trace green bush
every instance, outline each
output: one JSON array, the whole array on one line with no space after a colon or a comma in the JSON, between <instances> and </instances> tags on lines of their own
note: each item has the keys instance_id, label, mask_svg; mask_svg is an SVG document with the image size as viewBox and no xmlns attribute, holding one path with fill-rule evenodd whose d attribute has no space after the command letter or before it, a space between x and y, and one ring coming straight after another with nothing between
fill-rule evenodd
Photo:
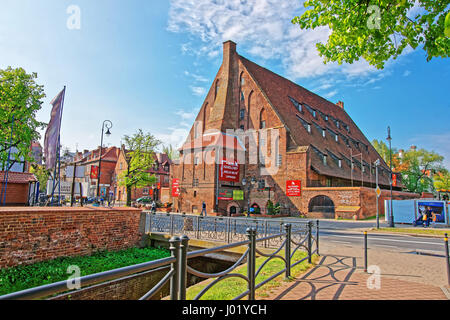
<instances>
[{"instance_id":1,"label":"green bush","mask_svg":"<svg viewBox=\"0 0 450 320\"><path fill-rule=\"evenodd\" d=\"M67 273L67 268L72 265L79 266L82 276L93 274L114 269L150 261L156 260L170 256L170 251L159 248L132 248L130 249L113 252L107 251L98 252L90 256L78 257L63 257L48 261L40 262L29 265L22 265L10 268L0 269L0 295L23 290L68 279L72 275Z\"/></svg>"}]
</instances>

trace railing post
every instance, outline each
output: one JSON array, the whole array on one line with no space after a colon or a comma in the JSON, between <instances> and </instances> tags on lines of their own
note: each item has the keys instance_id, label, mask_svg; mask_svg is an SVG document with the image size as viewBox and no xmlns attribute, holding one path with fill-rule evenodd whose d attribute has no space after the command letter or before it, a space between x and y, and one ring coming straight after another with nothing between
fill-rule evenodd
<instances>
[{"instance_id":1,"label":"railing post","mask_svg":"<svg viewBox=\"0 0 450 320\"><path fill-rule=\"evenodd\" d=\"M449 248L448 239L448 235L449 234L445 233L445 239L444 237L445 244L445 248L446 262L447 268L448 284L450 287L450 265Z\"/></svg>"},{"instance_id":2,"label":"railing post","mask_svg":"<svg viewBox=\"0 0 450 320\"><path fill-rule=\"evenodd\" d=\"M265 221L264 226L264 234L266 238L268 235L268 221ZM268 239L264 240L264 247L267 248L267 240Z\"/></svg>"},{"instance_id":3,"label":"railing post","mask_svg":"<svg viewBox=\"0 0 450 320\"><path fill-rule=\"evenodd\" d=\"M319 220L316 220L316 241L317 255L320 255L319 250Z\"/></svg>"},{"instance_id":4,"label":"railing post","mask_svg":"<svg viewBox=\"0 0 450 320\"><path fill-rule=\"evenodd\" d=\"M291 224L285 224L286 237L285 250L286 270L285 274L285 278L286 280L290 278L291 276L291 226L292 228Z\"/></svg>"},{"instance_id":5,"label":"railing post","mask_svg":"<svg viewBox=\"0 0 450 320\"><path fill-rule=\"evenodd\" d=\"M312 262L312 222L310 221L308 221L308 255L308 263L311 264Z\"/></svg>"},{"instance_id":6,"label":"railing post","mask_svg":"<svg viewBox=\"0 0 450 320\"><path fill-rule=\"evenodd\" d=\"M196 234L196 238L199 239L200 239L200 216L198 216L196 217L197 223Z\"/></svg>"},{"instance_id":7,"label":"railing post","mask_svg":"<svg viewBox=\"0 0 450 320\"><path fill-rule=\"evenodd\" d=\"M228 217L227 220L227 243L230 243L231 239L230 235L231 233L231 218Z\"/></svg>"},{"instance_id":8,"label":"railing post","mask_svg":"<svg viewBox=\"0 0 450 320\"><path fill-rule=\"evenodd\" d=\"M364 272L367 272L368 268L368 244L367 237L368 239L367 231L364 231Z\"/></svg>"},{"instance_id":9,"label":"railing post","mask_svg":"<svg viewBox=\"0 0 450 320\"><path fill-rule=\"evenodd\" d=\"M181 238L180 251L179 249L180 254L179 259L179 270L178 282L179 280L178 288L179 300L186 300L187 275L187 253L188 249L189 237L185 235L184 234Z\"/></svg>"},{"instance_id":10,"label":"railing post","mask_svg":"<svg viewBox=\"0 0 450 320\"><path fill-rule=\"evenodd\" d=\"M170 283L170 300L178 300L179 272L179 267L180 263L179 258L179 251L181 239L178 237L172 237L169 241L170 246L169 248L171 252L171 256L175 258L177 260L171 264L171 268L174 272L174 273L171 278Z\"/></svg>"},{"instance_id":11,"label":"railing post","mask_svg":"<svg viewBox=\"0 0 450 320\"><path fill-rule=\"evenodd\" d=\"M247 235L250 241L249 246L249 251L247 259L247 274L249 282L248 284L249 296L248 294L249 300L255 300L255 271L256 265L255 267L256 261L256 229L252 227L249 228L247 228Z\"/></svg>"},{"instance_id":12,"label":"railing post","mask_svg":"<svg viewBox=\"0 0 450 320\"><path fill-rule=\"evenodd\" d=\"M153 232L152 231L152 228L153 214L151 213L149 213L149 233Z\"/></svg>"}]
</instances>

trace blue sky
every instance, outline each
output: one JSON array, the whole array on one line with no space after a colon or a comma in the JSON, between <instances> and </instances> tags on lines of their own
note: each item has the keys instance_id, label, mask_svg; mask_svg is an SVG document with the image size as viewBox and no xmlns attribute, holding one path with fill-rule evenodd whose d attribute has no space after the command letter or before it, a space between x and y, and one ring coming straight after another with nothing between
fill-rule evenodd
<instances>
[{"instance_id":1,"label":"blue sky","mask_svg":"<svg viewBox=\"0 0 450 320\"><path fill-rule=\"evenodd\" d=\"M392 127L393 146L406 149L413 145L438 152L446 157L446 166L450 167L449 85L450 67L448 59L435 59L426 63L424 50L408 50L397 60L388 62L384 70L375 70L362 60L352 65L323 64L315 48L315 42L326 40L329 31L325 28L303 31L290 23L291 18L303 11L300 0L173 0L169 1L69 0L3 0L0 15L0 69L9 66L22 67L28 72L38 72L38 83L43 84L47 95L44 106L37 116L40 121L49 122L50 102L66 84L67 90L61 135L62 144L74 150L92 149L100 144L101 122L106 119L113 121L112 136L106 139L106 144L119 145L123 135L133 133L140 128L149 131L166 143L179 144L184 140L190 127L221 64L223 41L232 40L236 42L240 54L326 98L333 102L344 101L346 110L370 141L374 139L385 139L388 124ZM66 11L71 4L80 8L80 29L71 30L66 26L71 14Z\"/></svg>"}]
</instances>

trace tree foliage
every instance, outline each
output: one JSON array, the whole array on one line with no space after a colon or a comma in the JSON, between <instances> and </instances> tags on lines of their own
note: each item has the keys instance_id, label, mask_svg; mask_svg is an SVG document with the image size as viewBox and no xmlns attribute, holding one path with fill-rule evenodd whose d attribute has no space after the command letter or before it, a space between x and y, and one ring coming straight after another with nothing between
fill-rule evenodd
<instances>
[{"instance_id":1,"label":"tree foliage","mask_svg":"<svg viewBox=\"0 0 450 320\"><path fill-rule=\"evenodd\" d=\"M424 149L410 149L404 153L400 161L402 177L402 181L408 191L418 193L432 191L434 190L433 177L435 174L443 170L442 162L444 157L432 151L428 151Z\"/></svg>"},{"instance_id":2,"label":"tree foliage","mask_svg":"<svg viewBox=\"0 0 450 320\"><path fill-rule=\"evenodd\" d=\"M10 67L4 69L0 69L0 170L10 169L16 162L25 161L31 161L31 145L32 141L41 139L38 129L44 129L46 124L36 120L36 113L41 109L43 102L42 100L45 96L43 86L36 83L37 73L27 74L25 70L21 68L14 69ZM6 168L8 153L10 146L12 123L13 125L13 134L11 147L17 149L17 152L11 153L11 159L9 168Z\"/></svg>"},{"instance_id":3,"label":"tree foliage","mask_svg":"<svg viewBox=\"0 0 450 320\"><path fill-rule=\"evenodd\" d=\"M123 139L125 148L127 150L126 155L127 168L118 178L118 182L120 186L125 186L127 190L127 205L131 205L131 187L145 187L154 184L156 180L155 176L149 173L154 163L154 157L155 151L160 142L151 133L144 133L140 128L139 131L131 136L125 135Z\"/></svg>"},{"instance_id":4,"label":"tree foliage","mask_svg":"<svg viewBox=\"0 0 450 320\"><path fill-rule=\"evenodd\" d=\"M450 190L450 172L446 169L441 169L434 177L434 186L437 191L441 190L444 191Z\"/></svg>"},{"instance_id":5,"label":"tree foliage","mask_svg":"<svg viewBox=\"0 0 450 320\"><path fill-rule=\"evenodd\" d=\"M170 160L175 160L179 158L179 153L176 149L175 150L171 144L169 145L164 145L163 148L163 153L167 154Z\"/></svg>"},{"instance_id":6,"label":"tree foliage","mask_svg":"<svg viewBox=\"0 0 450 320\"><path fill-rule=\"evenodd\" d=\"M39 181L39 185L40 191L45 192L47 187L47 182L50 176L50 172L46 169L44 165L32 164L30 168L30 172L34 174L38 180Z\"/></svg>"},{"instance_id":7,"label":"tree foliage","mask_svg":"<svg viewBox=\"0 0 450 320\"><path fill-rule=\"evenodd\" d=\"M450 25L450 18L445 19L449 12L449 0L308 0L303 3L307 9L302 15L294 18L291 22L299 25L301 29L314 29L318 27L328 27L332 30L326 44L318 43L317 48L320 55L324 58L324 62L352 63L363 58L378 69L384 68L385 62L391 58L396 59L408 46L414 49L421 45L426 52L428 62L435 57L449 57L450 49L450 39L447 34L446 23ZM416 2L417 6L411 11Z\"/></svg>"}]
</instances>

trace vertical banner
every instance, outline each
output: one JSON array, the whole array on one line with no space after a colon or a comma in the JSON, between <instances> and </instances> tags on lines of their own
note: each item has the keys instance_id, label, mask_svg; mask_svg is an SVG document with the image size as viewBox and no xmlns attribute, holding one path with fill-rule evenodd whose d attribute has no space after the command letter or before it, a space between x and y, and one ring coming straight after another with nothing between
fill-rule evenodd
<instances>
[{"instance_id":1,"label":"vertical banner","mask_svg":"<svg viewBox=\"0 0 450 320\"><path fill-rule=\"evenodd\" d=\"M301 181L299 180L288 180L290 181L286 181L286 195L290 197L294 197L301 196Z\"/></svg>"},{"instance_id":2,"label":"vertical banner","mask_svg":"<svg viewBox=\"0 0 450 320\"><path fill-rule=\"evenodd\" d=\"M51 113L51 117L45 134L44 145L44 154L46 161L46 169L50 170L51 169L56 166L58 145L59 143L59 136L60 132L62 111L65 91L64 89L50 102L53 106Z\"/></svg>"},{"instance_id":3,"label":"vertical banner","mask_svg":"<svg viewBox=\"0 0 450 320\"><path fill-rule=\"evenodd\" d=\"M91 166L90 177L92 179L98 179L98 173L99 173L98 171L99 167L97 166Z\"/></svg>"},{"instance_id":4,"label":"vertical banner","mask_svg":"<svg viewBox=\"0 0 450 320\"><path fill-rule=\"evenodd\" d=\"M179 197L180 193L179 184L179 179L173 179L172 184L172 197Z\"/></svg>"}]
</instances>

